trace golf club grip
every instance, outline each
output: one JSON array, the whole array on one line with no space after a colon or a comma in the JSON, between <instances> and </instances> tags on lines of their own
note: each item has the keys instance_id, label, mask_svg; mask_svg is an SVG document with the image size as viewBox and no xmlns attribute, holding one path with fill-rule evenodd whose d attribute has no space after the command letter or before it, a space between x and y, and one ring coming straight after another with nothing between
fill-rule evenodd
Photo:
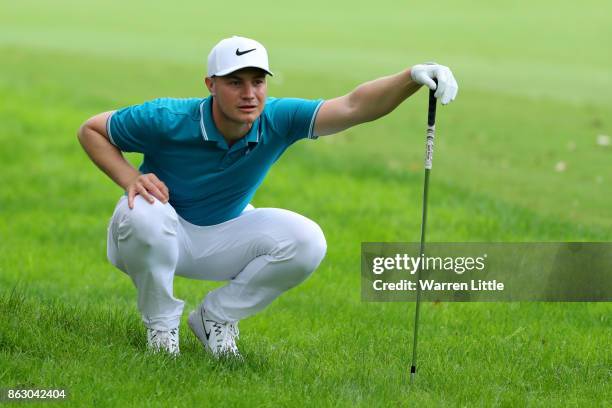
<instances>
[{"instance_id":1,"label":"golf club grip","mask_svg":"<svg viewBox=\"0 0 612 408\"><path fill-rule=\"evenodd\" d=\"M435 131L436 102L435 94L435 90L430 90L429 93L428 120L427 131L426 146L425 161L424 166L426 170L430 170L432 168L433 154ZM433 79L436 83L437 86L437 79Z\"/></svg>"},{"instance_id":2,"label":"golf club grip","mask_svg":"<svg viewBox=\"0 0 612 408\"><path fill-rule=\"evenodd\" d=\"M428 119L428 126L431 126L430 127L435 125L436 111L436 105L435 90L430 89L429 94L429 98ZM436 84L436 87L438 83L437 79L433 79Z\"/></svg>"}]
</instances>

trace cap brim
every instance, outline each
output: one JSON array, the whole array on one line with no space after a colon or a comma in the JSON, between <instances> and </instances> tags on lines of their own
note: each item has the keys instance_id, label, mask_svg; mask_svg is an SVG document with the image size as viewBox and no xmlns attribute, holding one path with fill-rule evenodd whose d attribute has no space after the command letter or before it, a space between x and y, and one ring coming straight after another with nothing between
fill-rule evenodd
<instances>
[{"instance_id":1,"label":"cap brim","mask_svg":"<svg viewBox=\"0 0 612 408\"><path fill-rule=\"evenodd\" d=\"M244 68L257 68L262 70L271 76L274 76L272 72L265 68L259 66L251 65L240 65L242 66L237 66L226 69L218 72L210 76L224 76Z\"/></svg>"}]
</instances>

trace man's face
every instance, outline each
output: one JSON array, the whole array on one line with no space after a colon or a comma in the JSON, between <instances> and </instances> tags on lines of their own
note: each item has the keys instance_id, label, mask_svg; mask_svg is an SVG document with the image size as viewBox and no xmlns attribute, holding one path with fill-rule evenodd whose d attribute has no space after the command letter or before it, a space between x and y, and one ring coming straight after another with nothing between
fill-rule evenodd
<instances>
[{"instance_id":1,"label":"man's face","mask_svg":"<svg viewBox=\"0 0 612 408\"><path fill-rule=\"evenodd\" d=\"M238 124L253 123L261 113L264 107L267 93L266 73L262 70L255 68L245 68L221 77L206 78L206 85L213 96L218 108L225 119Z\"/></svg>"}]
</instances>

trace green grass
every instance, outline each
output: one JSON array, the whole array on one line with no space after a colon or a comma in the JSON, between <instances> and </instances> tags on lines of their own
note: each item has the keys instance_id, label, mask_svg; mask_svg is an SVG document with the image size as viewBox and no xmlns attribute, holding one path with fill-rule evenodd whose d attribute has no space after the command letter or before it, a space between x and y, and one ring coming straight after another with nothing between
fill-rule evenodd
<instances>
[{"instance_id":1,"label":"green grass","mask_svg":"<svg viewBox=\"0 0 612 408\"><path fill-rule=\"evenodd\" d=\"M242 322L240 343L247 363L216 362L207 357L182 321L181 356L177 361L144 353L144 335L131 282L105 260L105 227L121 191L88 161L75 138L76 128L92 114L157 97L204 95L203 62L211 46L222 37L236 33L258 38L268 47L275 76L270 82L270 96L329 97L348 92L359 83L432 58L453 68L460 83L458 101L439 110L435 156L430 188L428 239L432 241L608 241L612 240L610 149L595 144L597 134L612 134L609 112L612 107L611 54L602 51L612 34L609 3L589 1L576 6L546 1L498 6L485 2L400 5L389 0L375 3L319 2L283 7L274 2L225 4L133 2L77 3L4 2L0 16L0 307L0 386L68 387L71 406L303 406L607 406L611 399L610 304L515 303L497 304L424 304L421 317L420 370L416 386L407 385L414 305L403 303L364 303L360 301L360 242L365 241L418 241L421 211L422 165L426 96L422 91L385 118L318 141L297 143L277 164L255 198L255 206L285 207L316 220L327 234L328 254L320 268L307 282L280 298L262 313ZM215 284L177 278L175 292L192 309ZM554 170L560 160L568 166L562 173Z\"/></svg>"}]
</instances>

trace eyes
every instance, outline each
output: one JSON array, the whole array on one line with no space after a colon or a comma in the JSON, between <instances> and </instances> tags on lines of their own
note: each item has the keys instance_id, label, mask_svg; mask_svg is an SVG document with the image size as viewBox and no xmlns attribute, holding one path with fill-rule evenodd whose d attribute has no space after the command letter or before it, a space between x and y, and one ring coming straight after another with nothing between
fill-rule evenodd
<instances>
[{"instance_id":1,"label":"eyes","mask_svg":"<svg viewBox=\"0 0 612 408\"><path fill-rule=\"evenodd\" d=\"M232 87L238 88L242 86L243 82L243 81L235 79L229 79L228 84ZM264 85L265 84L265 80L261 79L253 79L251 82L254 87L260 87Z\"/></svg>"}]
</instances>

